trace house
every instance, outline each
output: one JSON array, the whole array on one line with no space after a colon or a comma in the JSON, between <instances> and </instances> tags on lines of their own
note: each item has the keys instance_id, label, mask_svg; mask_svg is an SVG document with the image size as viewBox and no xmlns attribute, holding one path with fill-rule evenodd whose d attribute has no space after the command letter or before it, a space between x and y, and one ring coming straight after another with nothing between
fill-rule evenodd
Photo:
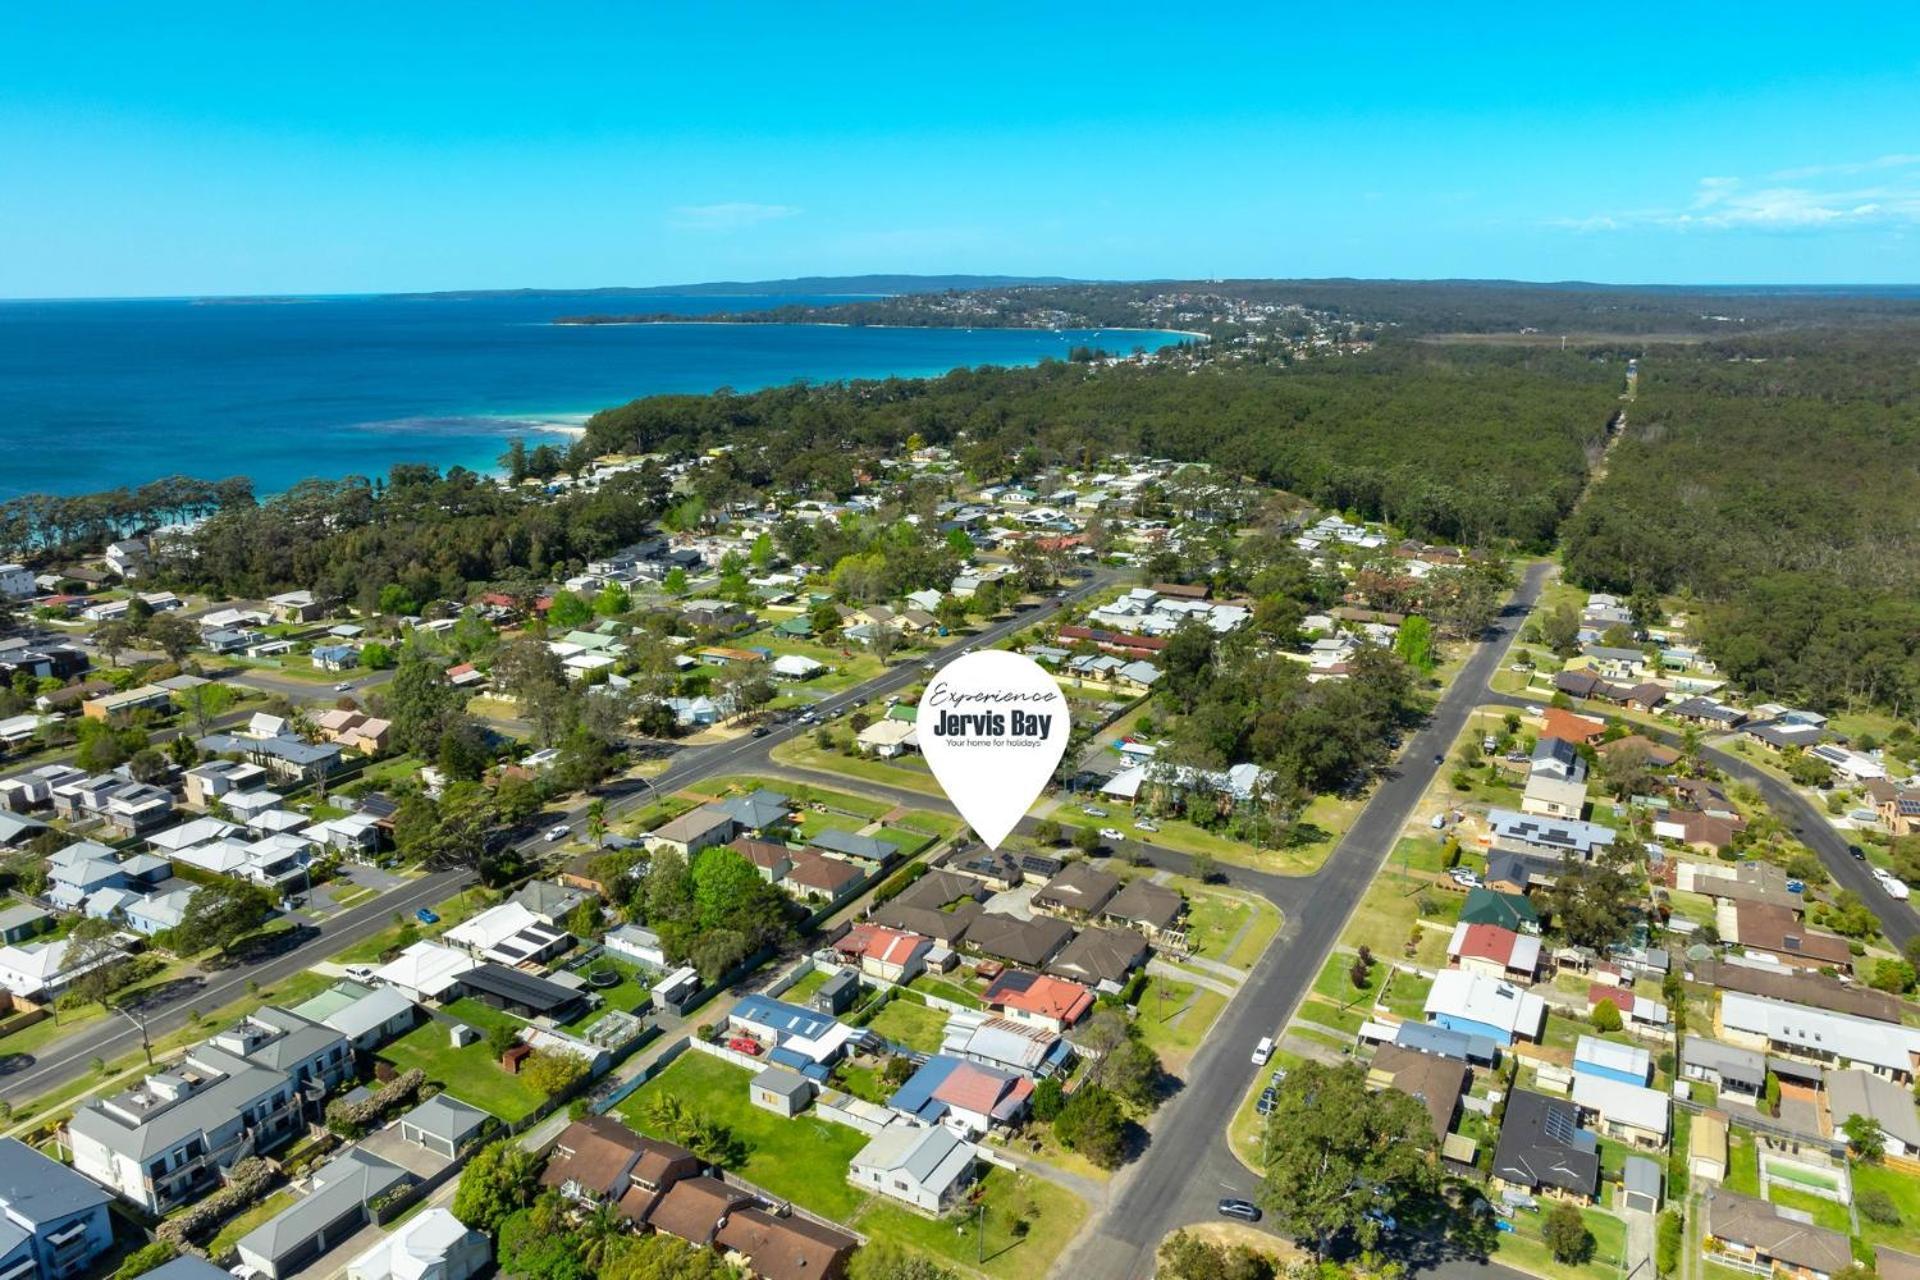
<instances>
[{"instance_id":1,"label":"house","mask_svg":"<svg viewBox=\"0 0 1920 1280\"><path fill-rule=\"evenodd\" d=\"M488 1237L462 1224L447 1207L433 1206L399 1223L376 1243L347 1264L347 1280L466 1280L490 1268L493 1257Z\"/></svg>"},{"instance_id":2,"label":"house","mask_svg":"<svg viewBox=\"0 0 1920 1280\"><path fill-rule=\"evenodd\" d=\"M1516 1088L1508 1098L1491 1171L1494 1186L1528 1194L1548 1194L1588 1204L1597 1196L1601 1161L1594 1135L1580 1129L1578 1108L1571 1102Z\"/></svg>"},{"instance_id":3,"label":"house","mask_svg":"<svg viewBox=\"0 0 1920 1280\"><path fill-rule=\"evenodd\" d=\"M1179 892L1142 875L1129 881L1099 910L1099 918L1110 924L1136 928L1152 941L1174 933L1186 908L1185 900Z\"/></svg>"},{"instance_id":4,"label":"house","mask_svg":"<svg viewBox=\"0 0 1920 1280\"><path fill-rule=\"evenodd\" d=\"M753 1203L752 1195L709 1176L701 1175L675 1181L656 1202L647 1217L647 1223L656 1230L700 1247L712 1246L722 1224L730 1214Z\"/></svg>"},{"instance_id":5,"label":"house","mask_svg":"<svg viewBox=\"0 0 1920 1280\"><path fill-rule=\"evenodd\" d=\"M994 979L981 999L988 1009L1005 1019L1042 1026L1056 1033L1064 1033L1088 1014L1094 1005L1093 992L1078 982L1017 969L1007 969Z\"/></svg>"},{"instance_id":6,"label":"house","mask_svg":"<svg viewBox=\"0 0 1920 1280\"><path fill-rule=\"evenodd\" d=\"M784 887L796 897L809 901L833 901L856 888L867 875L861 868L840 859L823 856L810 850L795 852L792 866L785 876Z\"/></svg>"},{"instance_id":7,"label":"house","mask_svg":"<svg viewBox=\"0 0 1920 1280\"><path fill-rule=\"evenodd\" d=\"M372 1205L383 1196L417 1180L414 1174L359 1147L350 1147L309 1175L310 1191L299 1200L241 1238L236 1247L242 1261L271 1280L284 1280L356 1234L372 1218Z\"/></svg>"},{"instance_id":8,"label":"house","mask_svg":"<svg viewBox=\"0 0 1920 1280\"><path fill-rule=\"evenodd\" d=\"M1758 902L1737 902L1721 908L1719 914L1723 920L1731 916L1734 927L1730 930L1722 923L1722 937L1748 950L1773 956L1781 963L1798 968L1831 969L1843 974L1852 972L1853 960L1848 939L1803 927L1792 909Z\"/></svg>"},{"instance_id":9,"label":"house","mask_svg":"<svg viewBox=\"0 0 1920 1280\"><path fill-rule=\"evenodd\" d=\"M871 977L888 983L905 984L924 970L926 957L933 945L931 940L917 934L870 924L858 924L850 931L844 940L856 947L861 971Z\"/></svg>"},{"instance_id":10,"label":"house","mask_svg":"<svg viewBox=\"0 0 1920 1280\"><path fill-rule=\"evenodd\" d=\"M1492 808L1487 819L1490 832L1490 845L1493 850L1590 862L1611 849L1616 834L1611 828L1578 820L1542 818L1502 808Z\"/></svg>"},{"instance_id":11,"label":"house","mask_svg":"<svg viewBox=\"0 0 1920 1280\"><path fill-rule=\"evenodd\" d=\"M1854 1262L1848 1235L1784 1216L1771 1202L1710 1186L1705 1197L1705 1232L1714 1255L1745 1264L1758 1275L1783 1272L1791 1276L1822 1280L1848 1269Z\"/></svg>"},{"instance_id":12,"label":"house","mask_svg":"<svg viewBox=\"0 0 1920 1280\"><path fill-rule=\"evenodd\" d=\"M898 856L898 847L875 837L859 835L839 829L831 828L810 833L807 838L807 846L831 856L882 865Z\"/></svg>"},{"instance_id":13,"label":"house","mask_svg":"<svg viewBox=\"0 0 1920 1280\"><path fill-rule=\"evenodd\" d=\"M1574 745L1589 744L1601 737L1605 730L1604 722L1597 719L1578 715L1560 708L1548 707L1543 713L1543 736L1559 739Z\"/></svg>"},{"instance_id":14,"label":"house","mask_svg":"<svg viewBox=\"0 0 1920 1280\"><path fill-rule=\"evenodd\" d=\"M1767 1068L1765 1055L1757 1051L1723 1043L1701 1035L1690 1034L1683 1040L1680 1058L1680 1075L1685 1079L1709 1084L1720 1094L1754 1105L1763 1094Z\"/></svg>"},{"instance_id":15,"label":"house","mask_svg":"<svg viewBox=\"0 0 1920 1280\"><path fill-rule=\"evenodd\" d=\"M729 812L717 805L702 806L669 821L644 836L649 852L667 850L688 857L704 848L729 842L737 834L738 824Z\"/></svg>"},{"instance_id":16,"label":"house","mask_svg":"<svg viewBox=\"0 0 1920 1280\"><path fill-rule=\"evenodd\" d=\"M568 1198L585 1203L614 1203L629 1190L635 1170L647 1161L649 1177L658 1190L683 1178L697 1176L704 1172L704 1165L692 1152L675 1145L638 1134L608 1115L589 1115L570 1124L557 1139L540 1178L541 1185L558 1190Z\"/></svg>"},{"instance_id":17,"label":"house","mask_svg":"<svg viewBox=\"0 0 1920 1280\"><path fill-rule=\"evenodd\" d=\"M760 832L786 825L790 820L793 804L789 796L764 788L760 788L750 793L731 796L719 802L718 807L728 813L743 831Z\"/></svg>"},{"instance_id":18,"label":"house","mask_svg":"<svg viewBox=\"0 0 1920 1280\"><path fill-rule=\"evenodd\" d=\"M94 956L70 962L68 938L0 946L0 985L18 1001L38 1005L58 997L77 977L124 958L124 953L116 948Z\"/></svg>"},{"instance_id":19,"label":"house","mask_svg":"<svg viewBox=\"0 0 1920 1280\"><path fill-rule=\"evenodd\" d=\"M1476 887L1468 892L1459 917L1459 922L1471 925L1485 924L1523 933L1537 934L1540 928L1537 914L1530 900L1520 892L1502 892L1489 887ZM1490 875L1493 867L1494 857L1490 856L1488 862Z\"/></svg>"},{"instance_id":20,"label":"house","mask_svg":"<svg viewBox=\"0 0 1920 1280\"><path fill-rule=\"evenodd\" d=\"M1532 760L1521 804L1522 812L1540 817L1578 820L1584 811L1587 794L1587 765L1571 744L1558 738L1544 737L1538 741Z\"/></svg>"},{"instance_id":21,"label":"house","mask_svg":"<svg viewBox=\"0 0 1920 1280\"><path fill-rule=\"evenodd\" d=\"M88 700L81 705L81 713L86 718L100 720L115 720L141 710L168 711L172 706L172 696L169 690L154 684L145 684L122 691L102 695Z\"/></svg>"},{"instance_id":22,"label":"house","mask_svg":"<svg viewBox=\"0 0 1920 1280\"><path fill-rule=\"evenodd\" d=\"M508 902L524 907L533 918L551 927L560 927L578 908L595 900L592 894L579 888L545 880L534 880L529 882L509 898Z\"/></svg>"},{"instance_id":23,"label":"house","mask_svg":"<svg viewBox=\"0 0 1920 1280\"><path fill-rule=\"evenodd\" d=\"M943 1035L942 1053L1026 1076L1047 1077L1065 1070L1072 1057L1072 1045L1043 1026L1000 1019L976 1010L951 1013Z\"/></svg>"},{"instance_id":24,"label":"house","mask_svg":"<svg viewBox=\"0 0 1920 1280\"><path fill-rule=\"evenodd\" d=\"M1538 969L1540 958L1540 938L1493 925L1460 923L1456 925L1448 945L1448 958L1458 968L1490 978L1531 983Z\"/></svg>"},{"instance_id":25,"label":"house","mask_svg":"<svg viewBox=\"0 0 1920 1280\"><path fill-rule=\"evenodd\" d=\"M495 1122L493 1117L480 1109L458 1101L446 1093L438 1093L401 1115L400 1126L402 1140L448 1160L456 1158L458 1154L483 1138Z\"/></svg>"},{"instance_id":26,"label":"house","mask_svg":"<svg viewBox=\"0 0 1920 1280\"><path fill-rule=\"evenodd\" d=\"M831 1016L836 1016L852 1008L861 990L858 973L853 969L834 969L831 974L815 991L809 1001L809 1007L815 1011Z\"/></svg>"},{"instance_id":27,"label":"house","mask_svg":"<svg viewBox=\"0 0 1920 1280\"><path fill-rule=\"evenodd\" d=\"M0 596L10 600L21 600L37 594L38 588L32 572L19 562L0 564Z\"/></svg>"},{"instance_id":28,"label":"house","mask_svg":"<svg viewBox=\"0 0 1920 1280\"><path fill-rule=\"evenodd\" d=\"M889 718L882 718L867 725L856 734L856 743L863 752L885 759L895 758L909 751L918 750L917 727L915 723Z\"/></svg>"},{"instance_id":29,"label":"house","mask_svg":"<svg viewBox=\"0 0 1920 1280\"><path fill-rule=\"evenodd\" d=\"M1876 991L1822 973L1736 957L1690 961L1689 966L1693 979L1721 990L1760 996L1783 1002L1816 1006L1830 1011L1897 1025L1904 1019L1905 1002L1890 993Z\"/></svg>"},{"instance_id":30,"label":"house","mask_svg":"<svg viewBox=\"0 0 1920 1280\"><path fill-rule=\"evenodd\" d=\"M137 579L147 562L150 554L147 540L139 538L114 541L106 549L104 558L106 566L111 572L128 581Z\"/></svg>"},{"instance_id":31,"label":"house","mask_svg":"<svg viewBox=\"0 0 1920 1280\"><path fill-rule=\"evenodd\" d=\"M470 956L451 947L429 941L420 941L410 945L393 960L377 968L372 976L375 983L392 988L420 1003L438 1002L449 1003L464 993L463 978L480 963Z\"/></svg>"},{"instance_id":32,"label":"house","mask_svg":"<svg viewBox=\"0 0 1920 1280\"><path fill-rule=\"evenodd\" d=\"M1631 1085L1645 1086L1651 1078L1652 1060L1649 1051L1643 1048L1583 1034L1577 1040L1573 1064L1574 1074L1588 1073Z\"/></svg>"},{"instance_id":33,"label":"house","mask_svg":"<svg viewBox=\"0 0 1920 1280\"><path fill-rule=\"evenodd\" d=\"M970 951L1011 964L1033 968L1044 966L1062 952L1075 938L1073 927L1064 921L1045 917L1022 919L1011 915L981 914L967 928L964 941Z\"/></svg>"},{"instance_id":34,"label":"house","mask_svg":"<svg viewBox=\"0 0 1920 1280\"><path fill-rule=\"evenodd\" d=\"M1133 970L1147 961L1148 945L1144 938L1132 931L1086 926L1044 966L1048 973L1078 982L1104 992L1119 990Z\"/></svg>"},{"instance_id":35,"label":"house","mask_svg":"<svg viewBox=\"0 0 1920 1280\"><path fill-rule=\"evenodd\" d=\"M210 1039L126 1089L82 1102L68 1122L67 1135L75 1169L122 1197L158 1215L197 1198L218 1185L221 1171L244 1156L269 1152L308 1128L307 1101L317 1089L343 1078L352 1069L351 1048L338 1034L270 1006L234 1029Z\"/></svg>"},{"instance_id":36,"label":"house","mask_svg":"<svg viewBox=\"0 0 1920 1280\"><path fill-rule=\"evenodd\" d=\"M96 1183L14 1138L0 1139L0 1275L27 1280L62 1280L85 1273L96 1259L113 1247L114 1231L107 1207L112 1197Z\"/></svg>"},{"instance_id":37,"label":"house","mask_svg":"<svg viewBox=\"0 0 1920 1280\"><path fill-rule=\"evenodd\" d=\"M779 1066L770 1066L756 1074L749 1082L748 1096L750 1104L772 1112L784 1118L791 1118L807 1108L811 1104L815 1087L812 1081L792 1070Z\"/></svg>"},{"instance_id":38,"label":"house","mask_svg":"<svg viewBox=\"0 0 1920 1280\"><path fill-rule=\"evenodd\" d=\"M882 1129L851 1159L847 1177L852 1184L929 1213L940 1216L953 1207L973 1179L978 1154L974 1145L943 1126L892 1125Z\"/></svg>"},{"instance_id":39,"label":"house","mask_svg":"<svg viewBox=\"0 0 1920 1280\"><path fill-rule=\"evenodd\" d=\"M566 949L573 941L571 933L550 926L521 902L510 899L491 908L448 930L443 937L447 943L463 948L480 959L510 966L544 961Z\"/></svg>"},{"instance_id":40,"label":"house","mask_svg":"<svg viewBox=\"0 0 1920 1280\"><path fill-rule=\"evenodd\" d=\"M1466 1062L1388 1044L1377 1049L1368 1067L1368 1083L1373 1089L1393 1088L1415 1099L1428 1110L1436 1138L1444 1140L1451 1130L1460 1102L1471 1080L1472 1071Z\"/></svg>"},{"instance_id":41,"label":"house","mask_svg":"<svg viewBox=\"0 0 1920 1280\"><path fill-rule=\"evenodd\" d=\"M1721 997L1720 1027L1723 1038L1736 1045L1761 1050L1768 1054L1823 1065L1860 1068L1902 1084L1913 1078L1916 1055L1920 1055L1920 1028L1913 1028L1727 990Z\"/></svg>"},{"instance_id":42,"label":"house","mask_svg":"<svg viewBox=\"0 0 1920 1280\"><path fill-rule=\"evenodd\" d=\"M528 1019L542 1018L557 1023L569 1022L585 1008L585 995L581 992L519 970L488 962L464 974L461 980L467 991L491 1007L511 1012Z\"/></svg>"},{"instance_id":43,"label":"house","mask_svg":"<svg viewBox=\"0 0 1920 1280\"><path fill-rule=\"evenodd\" d=\"M855 1035L852 1029L827 1016L795 1004L755 994L741 998L727 1014L727 1027L773 1046L767 1061L793 1068L811 1079L824 1081L832 1064L840 1058Z\"/></svg>"},{"instance_id":44,"label":"house","mask_svg":"<svg viewBox=\"0 0 1920 1280\"><path fill-rule=\"evenodd\" d=\"M1644 1148L1657 1148L1665 1145L1669 1128L1668 1096L1663 1092L1584 1069L1576 1062L1572 1093L1573 1101L1583 1114L1592 1116L1603 1135Z\"/></svg>"},{"instance_id":45,"label":"house","mask_svg":"<svg viewBox=\"0 0 1920 1280\"><path fill-rule=\"evenodd\" d=\"M729 1262L762 1280L838 1280L845 1273L847 1260L859 1243L856 1238L817 1222L791 1214L777 1215L753 1205L731 1211L715 1234L713 1244Z\"/></svg>"},{"instance_id":46,"label":"house","mask_svg":"<svg viewBox=\"0 0 1920 1280\"><path fill-rule=\"evenodd\" d=\"M412 1029L419 1016L418 1005L395 987L371 988L356 983L342 981L296 1010L342 1036L358 1050L368 1052Z\"/></svg>"},{"instance_id":47,"label":"house","mask_svg":"<svg viewBox=\"0 0 1920 1280\"><path fill-rule=\"evenodd\" d=\"M927 1124L944 1124L969 1137L982 1135L994 1129L1016 1124L1025 1113L1034 1087L1030 1077L989 1065L939 1053L927 1059L888 1101L889 1109Z\"/></svg>"},{"instance_id":48,"label":"house","mask_svg":"<svg viewBox=\"0 0 1920 1280\"><path fill-rule=\"evenodd\" d=\"M314 782L337 770L342 764L342 746L337 743L308 743L296 737L284 735L261 737L246 735L213 734L198 740L196 744L202 752L212 755L235 753L258 764L280 778L290 782Z\"/></svg>"},{"instance_id":49,"label":"house","mask_svg":"<svg viewBox=\"0 0 1920 1280\"><path fill-rule=\"evenodd\" d=\"M655 968L663 969L668 965L663 945L657 933L636 924L626 923L604 934L603 945L611 951Z\"/></svg>"},{"instance_id":50,"label":"house","mask_svg":"<svg viewBox=\"0 0 1920 1280\"><path fill-rule=\"evenodd\" d=\"M1120 888L1120 878L1085 861L1072 864L1031 896L1034 909L1075 920L1086 920L1096 917Z\"/></svg>"},{"instance_id":51,"label":"house","mask_svg":"<svg viewBox=\"0 0 1920 1280\"><path fill-rule=\"evenodd\" d=\"M14 903L0 910L0 942L10 945L17 945L53 927L54 917L50 912L29 903Z\"/></svg>"},{"instance_id":52,"label":"house","mask_svg":"<svg viewBox=\"0 0 1920 1280\"><path fill-rule=\"evenodd\" d=\"M1830 1131L1838 1136L1851 1116L1863 1116L1878 1122L1887 1154L1898 1158L1910 1158L1920 1151L1920 1119L1916 1119L1913 1095L1909 1090L1869 1072L1860 1070L1829 1070L1825 1078L1826 1105L1831 1120Z\"/></svg>"},{"instance_id":53,"label":"house","mask_svg":"<svg viewBox=\"0 0 1920 1280\"><path fill-rule=\"evenodd\" d=\"M1517 1040L1539 1041L1547 1011L1542 997L1508 983L1462 970L1448 969L1437 974L1425 1003L1426 1021L1469 1035L1485 1036L1501 1046L1509 1046Z\"/></svg>"},{"instance_id":54,"label":"house","mask_svg":"<svg viewBox=\"0 0 1920 1280\"><path fill-rule=\"evenodd\" d=\"M275 619L281 622L303 622L315 620L324 614L324 605L315 598L314 592L301 590L288 592L269 597L265 601Z\"/></svg>"},{"instance_id":55,"label":"house","mask_svg":"<svg viewBox=\"0 0 1920 1280\"><path fill-rule=\"evenodd\" d=\"M770 669L774 678L796 681L804 681L812 678L827 670L826 664L806 656L789 654L776 657Z\"/></svg>"}]
</instances>

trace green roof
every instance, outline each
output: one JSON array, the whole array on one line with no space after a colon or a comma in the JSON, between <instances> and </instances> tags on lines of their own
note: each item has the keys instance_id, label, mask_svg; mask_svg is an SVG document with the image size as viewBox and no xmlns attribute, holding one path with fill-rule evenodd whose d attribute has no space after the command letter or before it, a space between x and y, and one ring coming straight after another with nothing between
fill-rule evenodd
<instances>
[{"instance_id":1,"label":"green roof","mask_svg":"<svg viewBox=\"0 0 1920 1280\"><path fill-rule=\"evenodd\" d=\"M1538 917L1529 899L1523 895L1500 892L1482 887L1470 889L1459 918L1462 924L1490 924L1518 931L1522 925L1537 925Z\"/></svg>"},{"instance_id":2,"label":"green roof","mask_svg":"<svg viewBox=\"0 0 1920 1280\"><path fill-rule=\"evenodd\" d=\"M900 703L893 706L888 709L886 718L911 723L917 722L917 716L918 708L917 704Z\"/></svg>"}]
</instances>

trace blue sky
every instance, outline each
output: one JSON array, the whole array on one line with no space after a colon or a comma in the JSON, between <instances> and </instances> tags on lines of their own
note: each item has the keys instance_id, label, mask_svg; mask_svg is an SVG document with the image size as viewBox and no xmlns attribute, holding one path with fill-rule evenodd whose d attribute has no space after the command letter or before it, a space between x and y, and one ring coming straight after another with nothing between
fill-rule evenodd
<instances>
[{"instance_id":1,"label":"blue sky","mask_svg":"<svg viewBox=\"0 0 1920 1280\"><path fill-rule=\"evenodd\" d=\"M1516 5L1458 17L1451 6L905 5L195 4L8 5L0 16L0 297L113 296L640 284L875 271L1055 274L1100 278L1239 276L1500 277L1638 282L1913 282L1920 279L1920 6L1850 4L1620 7Z\"/></svg>"}]
</instances>

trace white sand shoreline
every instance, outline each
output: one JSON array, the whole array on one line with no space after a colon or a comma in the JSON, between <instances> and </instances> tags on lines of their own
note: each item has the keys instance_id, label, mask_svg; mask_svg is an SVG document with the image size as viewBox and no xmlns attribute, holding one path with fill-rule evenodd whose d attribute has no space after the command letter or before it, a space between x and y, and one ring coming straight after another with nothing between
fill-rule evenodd
<instances>
[{"instance_id":1,"label":"white sand shoreline","mask_svg":"<svg viewBox=\"0 0 1920 1280\"><path fill-rule=\"evenodd\" d=\"M551 320L544 323L553 327L588 328L649 326L746 328L751 327L800 327L888 329L893 330L974 332L979 331L999 331L1037 333L1062 333L1069 332L1039 326L987 325L974 326L873 324L855 325L845 322L817 321L739 321L661 318L598 320ZM1211 336L1201 332L1140 327L1105 327L1097 329L1075 329L1070 332L1100 334L1168 334L1206 340Z\"/></svg>"}]
</instances>

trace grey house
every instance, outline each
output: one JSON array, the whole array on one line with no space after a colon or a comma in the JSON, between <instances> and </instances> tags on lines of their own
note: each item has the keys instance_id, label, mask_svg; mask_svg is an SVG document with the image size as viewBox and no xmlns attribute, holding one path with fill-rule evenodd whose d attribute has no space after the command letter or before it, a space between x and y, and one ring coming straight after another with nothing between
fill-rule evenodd
<instances>
[{"instance_id":1,"label":"grey house","mask_svg":"<svg viewBox=\"0 0 1920 1280\"><path fill-rule=\"evenodd\" d=\"M274 1280L283 1280L351 1237L372 1220L374 1204L385 1194L415 1180L410 1172L357 1148L350 1148L313 1173L310 1193L242 1238L236 1247L242 1260Z\"/></svg>"},{"instance_id":2,"label":"grey house","mask_svg":"<svg viewBox=\"0 0 1920 1280\"><path fill-rule=\"evenodd\" d=\"M16 1140L0 1138L0 1268L0 1276L59 1280L85 1272L94 1259L112 1247L113 1231L107 1208L112 1196L89 1179Z\"/></svg>"}]
</instances>

